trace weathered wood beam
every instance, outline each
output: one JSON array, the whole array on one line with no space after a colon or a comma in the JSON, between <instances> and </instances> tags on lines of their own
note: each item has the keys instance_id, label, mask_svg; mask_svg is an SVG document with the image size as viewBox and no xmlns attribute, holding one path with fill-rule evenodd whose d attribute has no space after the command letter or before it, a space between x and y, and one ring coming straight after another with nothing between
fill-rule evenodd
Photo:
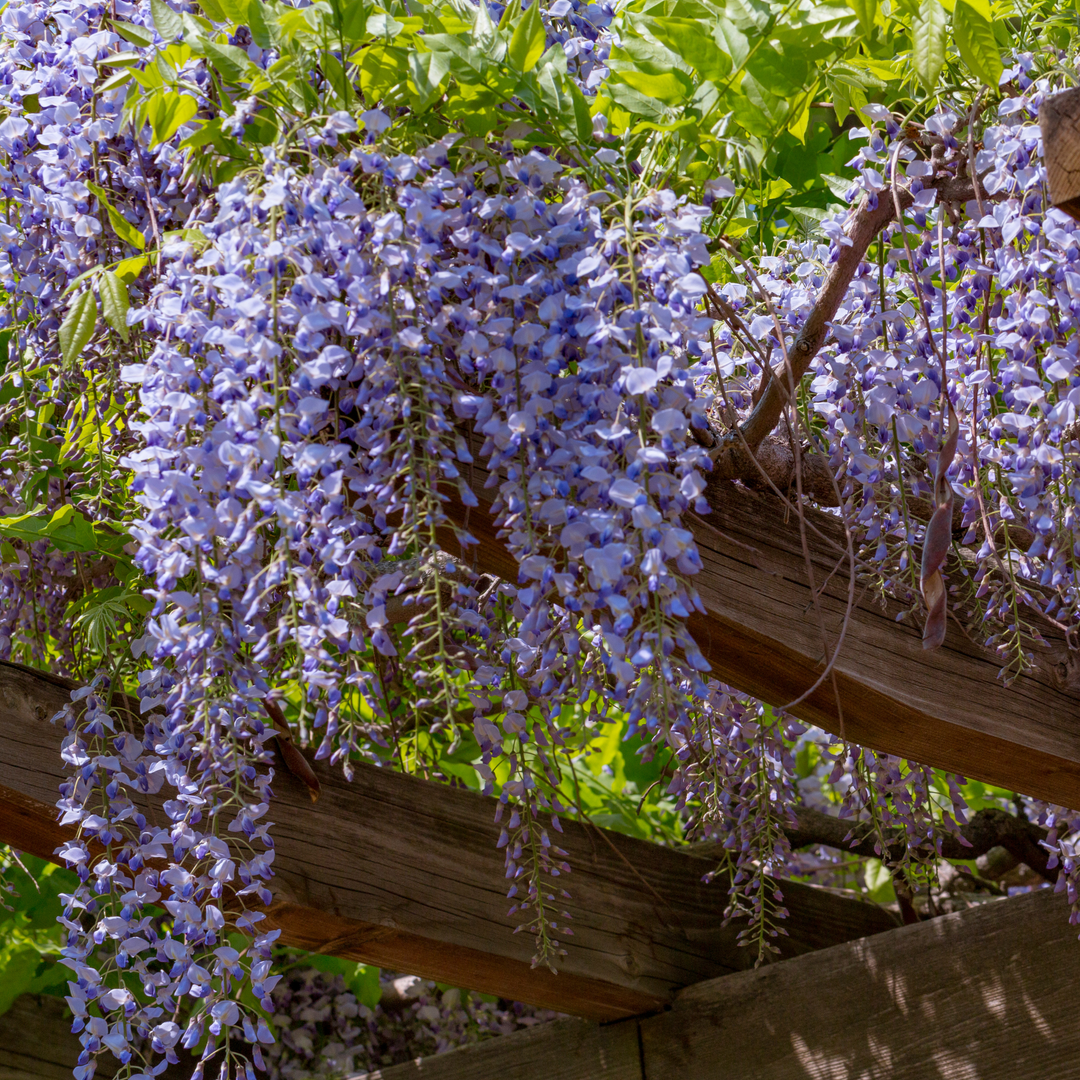
<instances>
[{"instance_id":1,"label":"weathered wood beam","mask_svg":"<svg viewBox=\"0 0 1080 1080\"><path fill-rule=\"evenodd\" d=\"M25 994L17 998L9 1010L0 1015L0 1080L71 1080L81 1049L78 1037L71 1032L72 1017L63 998L44 995ZM176 1066L167 1066L159 1080L190 1080L195 1063L184 1051L179 1051L180 1061Z\"/></svg>"},{"instance_id":2,"label":"weathered wood beam","mask_svg":"<svg viewBox=\"0 0 1080 1080\"><path fill-rule=\"evenodd\" d=\"M608 1024L573 1019L556 1021L527 1030L456 1048L442 1054L377 1070L349 1080L446 1080L616 1080L644 1080L638 1023L635 1019ZM677 1073L664 1080L679 1080Z\"/></svg>"},{"instance_id":3,"label":"weathered wood beam","mask_svg":"<svg viewBox=\"0 0 1080 1080\"><path fill-rule=\"evenodd\" d=\"M1039 112L1045 160L1051 203L1080 221L1080 89L1071 89L1045 98Z\"/></svg>"},{"instance_id":4,"label":"weathered wood beam","mask_svg":"<svg viewBox=\"0 0 1080 1080\"><path fill-rule=\"evenodd\" d=\"M1039 627L1049 647L1036 650L1035 668L1008 684L998 677L1002 659L969 638L951 619L943 647L928 652L922 648L921 627L909 617L897 622L907 609L858 585L843 647L829 679L790 712L854 742L1067 806L1080 806L1080 667L1078 656L1052 627ZM708 490L712 513L690 521L704 568L693 578L707 612L691 618L689 627L716 677L777 707L798 699L819 679L826 654L813 603L797 520L777 497L753 493L733 484L713 483ZM831 654L846 616L848 577L843 529L834 516L808 509L807 539ZM461 556L468 563L516 582L517 569L488 515L492 493L483 486L489 474L478 464L470 468L469 482L480 500L478 508L451 507L451 515L479 541ZM455 539L447 531L446 549L457 551Z\"/></svg>"},{"instance_id":5,"label":"weathered wood beam","mask_svg":"<svg viewBox=\"0 0 1080 1080\"><path fill-rule=\"evenodd\" d=\"M604 1026L575 1021L548 1025L358 1077L352 1080L479 1080L552 1076L562 1080L717 1080L976 1080L1006 1077L1072 1080L1080 1050L1080 1027L1075 1018L1075 989L1080 977L1080 950L1062 898L1047 891L995 902L822 951L702 983L680 993L670 1011ZM519 1063L542 1063L544 1070L530 1072Z\"/></svg>"},{"instance_id":6,"label":"weathered wood beam","mask_svg":"<svg viewBox=\"0 0 1080 1080\"><path fill-rule=\"evenodd\" d=\"M323 794L313 806L303 783L279 770L272 809L276 855L270 918L292 944L592 1018L613 1020L663 1006L678 988L749 965L754 958L735 945L736 927L721 927L726 891L720 883L706 887L700 879L708 865L689 855L567 820L561 842L574 872L567 879L575 930L558 974L531 966L532 940L512 932L492 798L368 766L358 766L354 783L346 782L337 769L315 763ZM0 840L48 859L67 836L56 824L54 805L62 773L59 749L64 730L48 722L69 697L65 682L9 663L0 665ZM782 948L792 955L890 928L894 920L880 909L795 883L784 883L785 904L791 914ZM147 819L166 820L151 801Z\"/></svg>"}]
</instances>

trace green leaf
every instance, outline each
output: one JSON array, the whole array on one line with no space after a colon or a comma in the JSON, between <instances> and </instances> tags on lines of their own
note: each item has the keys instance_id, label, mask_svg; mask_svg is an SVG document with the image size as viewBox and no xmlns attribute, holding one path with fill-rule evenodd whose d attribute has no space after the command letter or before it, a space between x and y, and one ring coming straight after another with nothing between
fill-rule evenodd
<instances>
[{"instance_id":1,"label":"green leaf","mask_svg":"<svg viewBox=\"0 0 1080 1080\"><path fill-rule=\"evenodd\" d=\"M234 85L240 81L251 64L246 51L236 46L220 44L206 40L203 45L208 59L212 61L215 68L222 76L226 82Z\"/></svg>"},{"instance_id":2,"label":"green leaf","mask_svg":"<svg viewBox=\"0 0 1080 1080\"><path fill-rule=\"evenodd\" d=\"M457 78L466 83L483 83L487 65L484 54L480 49L471 47L465 39L453 34L429 34L424 36L424 44L433 52L439 53L446 57L450 72Z\"/></svg>"},{"instance_id":3,"label":"green leaf","mask_svg":"<svg viewBox=\"0 0 1080 1080\"><path fill-rule=\"evenodd\" d=\"M938 0L922 0L918 13L912 20L912 61L917 75L927 91L933 92L938 77L944 64L946 41L946 14Z\"/></svg>"},{"instance_id":4,"label":"green leaf","mask_svg":"<svg viewBox=\"0 0 1080 1080\"><path fill-rule=\"evenodd\" d=\"M864 34L868 37L872 34L878 11L878 0L847 0L848 5L856 14Z\"/></svg>"},{"instance_id":5,"label":"green leaf","mask_svg":"<svg viewBox=\"0 0 1080 1080\"><path fill-rule=\"evenodd\" d=\"M734 66L739 69L745 64L750 52L750 45L748 39L733 23L726 19L721 18L716 21L713 33L714 41L721 50L731 57Z\"/></svg>"},{"instance_id":6,"label":"green leaf","mask_svg":"<svg viewBox=\"0 0 1080 1080\"><path fill-rule=\"evenodd\" d=\"M621 70L617 73L617 79L622 81L641 94L655 99L669 105L677 105L682 103L693 93L693 84L685 73L675 68L662 74L649 74L644 72Z\"/></svg>"},{"instance_id":7,"label":"green leaf","mask_svg":"<svg viewBox=\"0 0 1080 1080\"><path fill-rule=\"evenodd\" d=\"M704 80L721 81L732 71L731 57L719 47L713 39L708 28L697 20L678 18L657 18L649 21L648 28L653 35L695 70Z\"/></svg>"},{"instance_id":8,"label":"green leaf","mask_svg":"<svg viewBox=\"0 0 1080 1080\"><path fill-rule=\"evenodd\" d=\"M126 343L129 339L129 329L126 322L126 316L130 305L127 286L117 274L107 271L100 276L98 283L104 318L107 324L119 334Z\"/></svg>"},{"instance_id":9,"label":"green leaf","mask_svg":"<svg viewBox=\"0 0 1080 1080\"><path fill-rule=\"evenodd\" d=\"M838 124L842 124L850 109L850 98L849 87L840 80L829 78L826 81L831 93L832 102Z\"/></svg>"},{"instance_id":10,"label":"green leaf","mask_svg":"<svg viewBox=\"0 0 1080 1080\"><path fill-rule=\"evenodd\" d=\"M410 51L408 55L409 74L419 100L414 104L415 112L422 112L428 109L441 94L443 81L449 70L449 64L445 54L432 52L424 53Z\"/></svg>"},{"instance_id":11,"label":"green leaf","mask_svg":"<svg viewBox=\"0 0 1080 1080\"><path fill-rule=\"evenodd\" d=\"M142 49L153 45L153 36L143 27L118 20L106 20L113 30L130 43Z\"/></svg>"},{"instance_id":12,"label":"green leaf","mask_svg":"<svg viewBox=\"0 0 1080 1080\"><path fill-rule=\"evenodd\" d=\"M380 968L357 963L353 974L345 980L348 988L354 995L359 1003L373 1009L379 1002L381 995Z\"/></svg>"},{"instance_id":13,"label":"green leaf","mask_svg":"<svg viewBox=\"0 0 1080 1080\"><path fill-rule=\"evenodd\" d=\"M507 59L512 67L519 72L527 73L533 69L545 51L546 45L546 31L539 12L539 0L534 0L515 27L508 48Z\"/></svg>"},{"instance_id":14,"label":"green leaf","mask_svg":"<svg viewBox=\"0 0 1080 1080\"><path fill-rule=\"evenodd\" d=\"M247 0L217 0L218 3L226 17L230 22L238 24L246 24L249 12L249 5Z\"/></svg>"},{"instance_id":15,"label":"green leaf","mask_svg":"<svg viewBox=\"0 0 1080 1080\"><path fill-rule=\"evenodd\" d=\"M145 255L141 257L135 257L123 260L116 266L116 274L124 281L129 284L135 281L148 264L149 260Z\"/></svg>"},{"instance_id":16,"label":"green leaf","mask_svg":"<svg viewBox=\"0 0 1080 1080\"><path fill-rule=\"evenodd\" d=\"M988 23L992 23L993 19L989 0L964 0L968 5Z\"/></svg>"},{"instance_id":17,"label":"green leaf","mask_svg":"<svg viewBox=\"0 0 1080 1080\"><path fill-rule=\"evenodd\" d=\"M670 121L670 115L660 102L643 94L621 82L609 79L604 86L604 92L618 105L625 109L635 118L644 118L661 124Z\"/></svg>"},{"instance_id":18,"label":"green leaf","mask_svg":"<svg viewBox=\"0 0 1080 1080\"><path fill-rule=\"evenodd\" d=\"M150 123L153 131L155 144L164 143L173 136L180 127L194 116L198 110L198 101L193 95L169 92L156 94L147 101L147 119Z\"/></svg>"},{"instance_id":19,"label":"green leaf","mask_svg":"<svg viewBox=\"0 0 1080 1080\"><path fill-rule=\"evenodd\" d=\"M586 145L590 143L593 137L592 118L590 113L589 104L577 83L574 79L566 78L566 84L573 106L573 113L576 141L580 144ZM534 0L535 4L539 0Z\"/></svg>"},{"instance_id":20,"label":"green leaf","mask_svg":"<svg viewBox=\"0 0 1080 1080\"><path fill-rule=\"evenodd\" d=\"M868 858L864 872L864 878L868 893L868 898L875 903L887 903L894 902L896 898L891 873L880 860Z\"/></svg>"},{"instance_id":21,"label":"green leaf","mask_svg":"<svg viewBox=\"0 0 1080 1080\"><path fill-rule=\"evenodd\" d=\"M6 962L0 970L0 1014L5 1013L19 996L29 989L40 962L40 954L36 949L30 948L17 951L6 958Z\"/></svg>"},{"instance_id":22,"label":"green leaf","mask_svg":"<svg viewBox=\"0 0 1080 1080\"><path fill-rule=\"evenodd\" d=\"M385 12L377 12L368 18L366 24L366 30L368 34L379 37L394 38L404 29L404 25Z\"/></svg>"},{"instance_id":23,"label":"green leaf","mask_svg":"<svg viewBox=\"0 0 1080 1080\"><path fill-rule=\"evenodd\" d=\"M146 249L146 237L133 225L129 222L109 203L106 192L99 186L88 181L86 185L96 197L108 215L111 226L119 238L141 251Z\"/></svg>"},{"instance_id":24,"label":"green leaf","mask_svg":"<svg viewBox=\"0 0 1080 1080\"><path fill-rule=\"evenodd\" d=\"M353 42L360 42L366 39L367 35L366 25L371 11L371 5L364 0L351 0L343 5L343 9L341 13L341 30L346 39Z\"/></svg>"},{"instance_id":25,"label":"green leaf","mask_svg":"<svg viewBox=\"0 0 1080 1080\"><path fill-rule=\"evenodd\" d=\"M472 35L477 44L483 49L490 49L496 33L496 27L492 20L486 3L479 3L476 8L476 13L472 29Z\"/></svg>"},{"instance_id":26,"label":"green leaf","mask_svg":"<svg viewBox=\"0 0 1080 1080\"><path fill-rule=\"evenodd\" d=\"M134 72L128 69L122 69L95 87L95 93L102 94L112 89L129 83L132 79Z\"/></svg>"},{"instance_id":27,"label":"green leaf","mask_svg":"<svg viewBox=\"0 0 1080 1080\"><path fill-rule=\"evenodd\" d=\"M247 18L247 24L252 34L253 41L261 48L266 49L272 47L273 39L270 25L267 21L263 0L249 0Z\"/></svg>"},{"instance_id":28,"label":"green leaf","mask_svg":"<svg viewBox=\"0 0 1080 1080\"><path fill-rule=\"evenodd\" d=\"M225 23L226 17L218 0L198 0L199 7L203 10L209 19L216 23Z\"/></svg>"},{"instance_id":29,"label":"green leaf","mask_svg":"<svg viewBox=\"0 0 1080 1080\"><path fill-rule=\"evenodd\" d=\"M151 10L155 27L162 38L166 41L173 41L181 35L183 28L181 16L162 0L151 0Z\"/></svg>"},{"instance_id":30,"label":"green leaf","mask_svg":"<svg viewBox=\"0 0 1080 1080\"><path fill-rule=\"evenodd\" d=\"M97 322L97 305L92 291L86 290L77 296L72 302L58 333L61 354L64 362L69 364L78 357L92 336Z\"/></svg>"},{"instance_id":31,"label":"green leaf","mask_svg":"<svg viewBox=\"0 0 1080 1080\"><path fill-rule=\"evenodd\" d=\"M954 10L953 19L954 39L963 61L975 76L992 88L996 88L1003 69L1003 65L991 23L965 0L958 0Z\"/></svg>"}]
</instances>

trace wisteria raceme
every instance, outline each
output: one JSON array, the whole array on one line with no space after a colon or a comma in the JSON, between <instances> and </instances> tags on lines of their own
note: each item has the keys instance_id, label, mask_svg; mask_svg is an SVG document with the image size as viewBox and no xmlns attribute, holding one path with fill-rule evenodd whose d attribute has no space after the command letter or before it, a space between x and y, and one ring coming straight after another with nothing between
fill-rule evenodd
<instances>
[{"instance_id":1,"label":"wisteria raceme","mask_svg":"<svg viewBox=\"0 0 1080 1080\"><path fill-rule=\"evenodd\" d=\"M184 1045L225 1078L260 1067L274 1033L239 999L244 986L273 1008L272 935L259 932L272 869L270 703L285 705L302 739L349 774L359 759L439 771L439 748L475 740L475 772L498 801L512 918L536 937L537 961L556 964L569 930L559 816L571 812L560 770L616 717L672 765L667 789L691 827L723 840L733 915L750 914L745 940L766 952L784 913L773 875L796 865L783 832L796 796L794 753L805 728L714 681L685 623L702 606L692 582L701 566L687 516L711 511L704 494L717 421L749 409L765 362L782 371L786 349L814 306L827 268L848 241L841 215L816 238L761 258L747 281L712 266L710 208L735 192L722 176L705 185L705 204L644 185L598 115L589 171L555 148L445 136L403 149L391 107L328 108L293 116L290 138L257 141L266 100L240 86L225 103L205 58L163 38L147 3L13 0L0 15L0 131L5 339L16 393L0 409L14 440L0 459L4 513L50 537L5 545L0 583L0 652L87 672L65 716L63 819L80 833L61 853L83 884L65 903L72 1006L84 1045L77 1080L112 1058L145 1076ZM1022 56L1007 76L1023 90L970 142L961 116L943 108L913 137L881 105L865 107L852 214L904 195L913 205L854 276L787 424L832 464L840 513L859 544L859 573L918 605L915 566L947 415L959 418L958 449L948 477L962 502L964 558L945 567L951 611L984 619L1009 671L1022 667L1039 636L1033 610L1071 630L1076 620L1076 333L1080 286L1074 224L1047 206L1034 112L1049 86ZM827 752L843 813L905 833L914 877L964 811L958 781L943 798L921 767L839 744ZM542 19L583 94L593 95L606 78L613 9L555 0ZM191 112L135 126L127 88L97 70L131 47L141 68L177 65ZM469 513L490 513L519 576L503 582L472 567ZM215 124L251 156L217 185L198 169L199 137ZM1061 880L1076 905L1075 819L1060 807L1038 807L1067 869ZM227 43L265 72L277 54L244 26ZM939 206L937 181L979 177L964 205ZM141 796L159 795L168 822L147 821ZM718 322L715 296L740 318ZM138 718L121 691L139 686ZM332 79L309 78L330 103ZM128 626L131 648L109 643Z\"/></svg>"}]
</instances>

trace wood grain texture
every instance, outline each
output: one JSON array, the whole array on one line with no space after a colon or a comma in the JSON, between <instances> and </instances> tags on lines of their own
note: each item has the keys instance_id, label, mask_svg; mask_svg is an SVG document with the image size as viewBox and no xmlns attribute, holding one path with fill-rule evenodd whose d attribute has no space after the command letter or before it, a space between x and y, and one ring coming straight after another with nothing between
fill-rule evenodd
<instances>
[{"instance_id":1,"label":"wood grain texture","mask_svg":"<svg viewBox=\"0 0 1080 1080\"><path fill-rule=\"evenodd\" d=\"M458 1048L443 1054L353 1077L348 1080L510 1080L643 1080L637 1022L632 1020L606 1026L579 1020L565 1020Z\"/></svg>"},{"instance_id":2,"label":"wood grain texture","mask_svg":"<svg viewBox=\"0 0 1080 1080\"><path fill-rule=\"evenodd\" d=\"M71 1032L72 1019L62 998L50 996L25 994L16 999L11 1008L0 1016L0 1080L70 1080L81 1049L78 1037ZM161 1080L190 1080L194 1065L186 1053L180 1052L181 1062L175 1066L168 1066L161 1076Z\"/></svg>"},{"instance_id":3,"label":"wood grain texture","mask_svg":"<svg viewBox=\"0 0 1080 1080\"><path fill-rule=\"evenodd\" d=\"M1073 89L1046 97L1040 107L1039 114L1051 202L1080 221L1080 89Z\"/></svg>"},{"instance_id":4,"label":"wood grain texture","mask_svg":"<svg viewBox=\"0 0 1080 1080\"><path fill-rule=\"evenodd\" d=\"M1007 686L998 676L1001 659L965 636L950 619L944 646L931 652L922 648L921 625L895 620L905 609L894 603L879 603L859 587L844 645L834 669L839 701L829 680L791 712L805 720L864 745L1068 806L1080 806L1080 663L1053 628L1043 631L1049 647L1036 651L1036 667ZM689 626L716 677L777 707L793 702L814 684L823 668L825 652L813 607L797 523L778 499L724 483L712 483L707 492L713 511L704 518L689 516L703 566L693 580L707 613L693 615ZM809 509L808 541L820 597L831 649L844 621L848 587L843 532L835 517ZM462 554L463 561L515 581L517 570L487 512L493 493L483 487L488 474L477 464L468 479L481 504L477 509L451 508L452 514L479 542ZM449 551L456 542L448 531L444 542Z\"/></svg>"},{"instance_id":5,"label":"wood grain texture","mask_svg":"<svg viewBox=\"0 0 1080 1080\"><path fill-rule=\"evenodd\" d=\"M682 991L669 1011L611 1025L545 1026L353 1080L481 1080L506 1077L588 1080L609 1075L594 1066L599 1054L614 1043L627 1056L627 1075L647 1080L1015 1080L1073 1080L1080 1072L1080 1027L1075 1018L1076 987L1080 982L1080 948L1063 899L1048 891L999 901L826 950L712 980ZM639 1042L640 1074L629 1052Z\"/></svg>"},{"instance_id":6,"label":"wood grain texture","mask_svg":"<svg viewBox=\"0 0 1080 1080\"><path fill-rule=\"evenodd\" d=\"M567 880L575 929L558 975L531 966L532 942L506 916L505 882L492 798L371 767L358 767L351 785L335 770L316 762L323 795L313 805L302 783L279 769L272 808L276 854L269 919L292 944L595 1019L617 1019L661 1007L678 988L746 966L753 958L735 944L736 927L721 927L726 897L722 884L703 885L701 875L710 865L685 854L567 820L561 840L574 871ZM64 729L48 721L68 700L65 683L14 665L0 664L0 840L48 859L64 838L52 807L62 775L59 748ZM877 908L795 883L784 883L785 904L791 914L783 947L790 956L892 927L892 917ZM166 820L151 801L148 819Z\"/></svg>"},{"instance_id":7,"label":"wood grain texture","mask_svg":"<svg viewBox=\"0 0 1080 1080\"><path fill-rule=\"evenodd\" d=\"M1075 1016L1076 987L1080 981L1080 948L1063 899L1047 891L989 904L753 971L707 982L683 992L670 1012L641 1021L646 1080L944 1080L1000 1080L1017 1077L1070 1080L1078 1075L1080 1028Z\"/></svg>"}]
</instances>

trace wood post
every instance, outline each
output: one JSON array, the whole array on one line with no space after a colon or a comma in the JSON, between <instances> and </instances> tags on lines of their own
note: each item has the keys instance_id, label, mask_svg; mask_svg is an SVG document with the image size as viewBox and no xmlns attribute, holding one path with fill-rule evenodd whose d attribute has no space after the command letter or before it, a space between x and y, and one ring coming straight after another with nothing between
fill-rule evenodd
<instances>
[{"instance_id":1,"label":"wood post","mask_svg":"<svg viewBox=\"0 0 1080 1080\"><path fill-rule=\"evenodd\" d=\"M1039 112L1045 162L1052 204L1080 221L1080 89L1071 89L1045 98Z\"/></svg>"}]
</instances>

